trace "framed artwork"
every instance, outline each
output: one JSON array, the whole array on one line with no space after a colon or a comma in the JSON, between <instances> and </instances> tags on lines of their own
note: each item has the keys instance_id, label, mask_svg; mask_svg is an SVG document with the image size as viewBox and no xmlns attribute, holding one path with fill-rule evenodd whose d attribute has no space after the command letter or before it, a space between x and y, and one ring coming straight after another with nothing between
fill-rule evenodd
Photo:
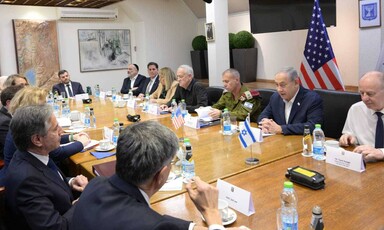
<instances>
[{"instance_id":1,"label":"framed artwork","mask_svg":"<svg viewBox=\"0 0 384 230\"><path fill-rule=\"evenodd\" d=\"M207 23L205 24L206 38L207 41L214 41L215 39L213 24L212 21L211 23Z\"/></svg>"},{"instance_id":2,"label":"framed artwork","mask_svg":"<svg viewBox=\"0 0 384 230\"><path fill-rule=\"evenodd\" d=\"M55 20L35 20L13 19L13 26L15 43L18 74L24 75L28 80L31 85L48 89L51 89L53 84L58 83L57 72L60 70L57 34L57 25Z\"/></svg>"},{"instance_id":3,"label":"framed artwork","mask_svg":"<svg viewBox=\"0 0 384 230\"><path fill-rule=\"evenodd\" d=\"M79 29L78 32L79 49L80 61L80 72L99 71L108 70L125 69L130 62L131 64L131 45L130 30L126 29Z\"/></svg>"},{"instance_id":4,"label":"framed artwork","mask_svg":"<svg viewBox=\"0 0 384 230\"><path fill-rule=\"evenodd\" d=\"M359 27L361 28L370 27L381 26L381 11L380 0L360 0L359 3Z\"/></svg>"}]
</instances>

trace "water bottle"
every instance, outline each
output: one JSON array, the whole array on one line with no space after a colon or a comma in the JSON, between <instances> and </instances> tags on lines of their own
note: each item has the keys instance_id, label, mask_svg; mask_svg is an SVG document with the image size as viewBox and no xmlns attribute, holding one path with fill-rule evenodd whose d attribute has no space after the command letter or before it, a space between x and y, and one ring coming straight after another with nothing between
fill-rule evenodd
<instances>
[{"instance_id":1,"label":"water bottle","mask_svg":"<svg viewBox=\"0 0 384 230\"><path fill-rule=\"evenodd\" d=\"M312 210L312 216L310 226L310 230L322 230L324 229L324 225L322 217L322 211L320 207L319 206L315 206Z\"/></svg>"},{"instance_id":2,"label":"water bottle","mask_svg":"<svg viewBox=\"0 0 384 230\"><path fill-rule=\"evenodd\" d=\"M223 126L222 131L223 135L232 135L231 124L231 122L230 113L227 108L225 108L223 113L222 116L222 124Z\"/></svg>"},{"instance_id":3,"label":"water bottle","mask_svg":"<svg viewBox=\"0 0 384 230\"><path fill-rule=\"evenodd\" d=\"M128 95L128 100L132 100L133 98L133 94L132 89L130 89Z\"/></svg>"},{"instance_id":4,"label":"water bottle","mask_svg":"<svg viewBox=\"0 0 384 230\"><path fill-rule=\"evenodd\" d=\"M53 95L52 91L49 91L49 93L46 98L46 103L52 106L53 106L54 98L53 100Z\"/></svg>"},{"instance_id":5,"label":"water bottle","mask_svg":"<svg viewBox=\"0 0 384 230\"><path fill-rule=\"evenodd\" d=\"M179 106L183 117L184 119L185 117L188 113L187 108L186 110L186 106L185 99L182 99L180 103L179 102Z\"/></svg>"},{"instance_id":6,"label":"water bottle","mask_svg":"<svg viewBox=\"0 0 384 230\"><path fill-rule=\"evenodd\" d=\"M86 106L84 112L85 116L84 117L84 126L87 128L89 128L91 124L89 123L91 123L90 118L90 110L89 106Z\"/></svg>"},{"instance_id":7,"label":"water bottle","mask_svg":"<svg viewBox=\"0 0 384 230\"><path fill-rule=\"evenodd\" d=\"M116 94L116 90L113 86L111 91L112 95L112 101L115 102L116 100L117 92Z\"/></svg>"},{"instance_id":8,"label":"water bottle","mask_svg":"<svg viewBox=\"0 0 384 230\"><path fill-rule=\"evenodd\" d=\"M70 116L70 108L68 104L68 99L63 98L62 103L62 110L61 108L62 113L62 117L64 117L69 118Z\"/></svg>"},{"instance_id":9,"label":"water bottle","mask_svg":"<svg viewBox=\"0 0 384 230\"><path fill-rule=\"evenodd\" d=\"M277 215L278 225L279 229L286 230L298 230L298 216L297 207L298 199L296 194L293 188L293 183L289 181L285 181L287 182L284 182L284 188L280 195L281 204L281 208L278 211Z\"/></svg>"},{"instance_id":10,"label":"water bottle","mask_svg":"<svg viewBox=\"0 0 384 230\"><path fill-rule=\"evenodd\" d=\"M149 94L147 93L144 98L143 109L144 112L148 111L149 105L149 100L150 102L149 98Z\"/></svg>"},{"instance_id":11,"label":"water bottle","mask_svg":"<svg viewBox=\"0 0 384 230\"><path fill-rule=\"evenodd\" d=\"M53 108L53 112L55 116L55 117L59 118L60 116L60 111L61 107L58 103L57 100L54 99L53 102L52 106Z\"/></svg>"},{"instance_id":12,"label":"water bottle","mask_svg":"<svg viewBox=\"0 0 384 230\"><path fill-rule=\"evenodd\" d=\"M119 122L117 118L114 118L113 129L112 141L115 146L117 146L117 143L120 131L120 126Z\"/></svg>"},{"instance_id":13,"label":"water bottle","mask_svg":"<svg viewBox=\"0 0 384 230\"><path fill-rule=\"evenodd\" d=\"M182 169L182 174L184 178L184 182L187 183L195 176L195 167L194 160L192 160L192 149L189 138L184 138L183 150Z\"/></svg>"},{"instance_id":14,"label":"water bottle","mask_svg":"<svg viewBox=\"0 0 384 230\"><path fill-rule=\"evenodd\" d=\"M94 109L92 108L90 108L90 127L92 128L96 128L96 118L94 114Z\"/></svg>"},{"instance_id":15,"label":"water bottle","mask_svg":"<svg viewBox=\"0 0 384 230\"><path fill-rule=\"evenodd\" d=\"M316 124L313 133L313 158L316 160L325 160L324 148L325 136L320 124Z\"/></svg>"},{"instance_id":16,"label":"water bottle","mask_svg":"<svg viewBox=\"0 0 384 230\"><path fill-rule=\"evenodd\" d=\"M95 97L100 97L100 87L98 83L95 87Z\"/></svg>"},{"instance_id":17,"label":"water bottle","mask_svg":"<svg viewBox=\"0 0 384 230\"><path fill-rule=\"evenodd\" d=\"M175 115L175 112L177 108L178 105L177 104L176 99L172 99L171 105L172 113L171 117L172 119Z\"/></svg>"},{"instance_id":18,"label":"water bottle","mask_svg":"<svg viewBox=\"0 0 384 230\"><path fill-rule=\"evenodd\" d=\"M302 155L306 157L311 157L313 156L312 149L312 134L311 136L309 125L304 125L303 140L303 151Z\"/></svg>"}]
</instances>

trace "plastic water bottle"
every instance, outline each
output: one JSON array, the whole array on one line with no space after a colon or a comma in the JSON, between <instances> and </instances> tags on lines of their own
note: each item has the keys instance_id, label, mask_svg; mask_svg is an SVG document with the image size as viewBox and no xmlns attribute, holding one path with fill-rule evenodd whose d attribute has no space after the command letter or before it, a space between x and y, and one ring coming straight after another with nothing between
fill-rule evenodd
<instances>
[{"instance_id":1,"label":"plastic water bottle","mask_svg":"<svg viewBox=\"0 0 384 230\"><path fill-rule=\"evenodd\" d=\"M316 124L313 133L313 158L316 160L325 160L324 148L325 136L320 124Z\"/></svg>"},{"instance_id":2,"label":"plastic water bottle","mask_svg":"<svg viewBox=\"0 0 384 230\"><path fill-rule=\"evenodd\" d=\"M191 146L189 138L184 138L183 150L182 169L182 174L184 178L184 182L187 183L195 176L195 167L194 160L192 160L192 146Z\"/></svg>"},{"instance_id":3,"label":"plastic water bottle","mask_svg":"<svg viewBox=\"0 0 384 230\"><path fill-rule=\"evenodd\" d=\"M128 100L132 100L133 98L133 94L132 89L130 89L128 95Z\"/></svg>"},{"instance_id":4,"label":"plastic water bottle","mask_svg":"<svg viewBox=\"0 0 384 230\"><path fill-rule=\"evenodd\" d=\"M90 110L89 106L86 106L84 112L85 116L84 117L84 126L87 128L89 128L91 124L89 123L91 123L90 118Z\"/></svg>"},{"instance_id":5,"label":"plastic water bottle","mask_svg":"<svg viewBox=\"0 0 384 230\"><path fill-rule=\"evenodd\" d=\"M188 113L187 108L186 110L186 106L185 99L182 99L180 103L179 102L179 106L183 117L184 119L185 117Z\"/></svg>"},{"instance_id":6,"label":"plastic water bottle","mask_svg":"<svg viewBox=\"0 0 384 230\"><path fill-rule=\"evenodd\" d=\"M298 199L296 194L293 188L293 183L289 181L285 181L287 182L284 182L284 188L280 195L281 204L281 208L279 209L280 213L278 213L278 220L280 228L280 229L285 230L298 230L298 216L297 207Z\"/></svg>"},{"instance_id":7,"label":"plastic water bottle","mask_svg":"<svg viewBox=\"0 0 384 230\"><path fill-rule=\"evenodd\" d=\"M143 109L144 112L148 111L149 105L149 94L147 93L144 98Z\"/></svg>"},{"instance_id":8,"label":"plastic water bottle","mask_svg":"<svg viewBox=\"0 0 384 230\"><path fill-rule=\"evenodd\" d=\"M94 109L92 108L90 108L90 127L92 128L96 128L96 118L94 114Z\"/></svg>"},{"instance_id":9,"label":"plastic water bottle","mask_svg":"<svg viewBox=\"0 0 384 230\"><path fill-rule=\"evenodd\" d=\"M303 151L302 155L306 157L311 157L313 156L312 149L312 134L311 136L309 125L304 125L303 140Z\"/></svg>"},{"instance_id":10,"label":"plastic water bottle","mask_svg":"<svg viewBox=\"0 0 384 230\"><path fill-rule=\"evenodd\" d=\"M62 117L64 117L69 118L70 116L70 108L68 104L68 99L63 98L62 103L62 110L61 108L62 113Z\"/></svg>"},{"instance_id":11,"label":"plastic water bottle","mask_svg":"<svg viewBox=\"0 0 384 230\"><path fill-rule=\"evenodd\" d=\"M95 97L100 97L100 87L98 83L95 87Z\"/></svg>"},{"instance_id":12,"label":"plastic water bottle","mask_svg":"<svg viewBox=\"0 0 384 230\"><path fill-rule=\"evenodd\" d=\"M177 104L176 99L172 99L171 105L172 113L171 117L172 119L175 115L175 112L177 108L178 105Z\"/></svg>"},{"instance_id":13,"label":"plastic water bottle","mask_svg":"<svg viewBox=\"0 0 384 230\"><path fill-rule=\"evenodd\" d=\"M309 230L322 230L324 229L324 225L322 215L322 211L320 207L318 206L314 206L312 210L312 216Z\"/></svg>"},{"instance_id":14,"label":"plastic water bottle","mask_svg":"<svg viewBox=\"0 0 384 230\"><path fill-rule=\"evenodd\" d=\"M120 131L120 126L119 122L117 118L114 118L113 129L112 141L115 146L117 146L117 143Z\"/></svg>"},{"instance_id":15,"label":"plastic water bottle","mask_svg":"<svg viewBox=\"0 0 384 230\"><path fill-rule=\"evenodd\" d=\"M53 95L52 91L49 91L49 93L46 98L46 103L52 106L53 106L54 98L53 100Z\"/></svg>"},{"instance_id":16,"label":"plastic water bottle","mask_svg":"<svg viewBox=\"0 0 384 230\"><path fill-rule=\"evenodd\" d=\"M61 107L54 98L52 106L53 108L53 110L55 117L59 118L60 116L60 111Z\"/></svg>"},{"instance_id":17,"label":"plastic water bottle","mask_svg":"<svg viewBox=\"0 0 384 230\"><path fill-rule=\"evenodd\" d=\"M223 127L222 131L223 135L232 135L231 124L230 112L229 112L227 108L225 108L223 113L222 116L222 121Z\"/></svg>"},{"instance_id":18,"label":"plastic water bottle","mask_svg":"<svg viewBox=\"0 0 384 230\"><path fill-rule=\"evenodd\" d=\"M112 101L115 102L116 100L117 92L116 94L116 90L113 86L111 91L112 95Z\"/></svg>"}]
</instances>

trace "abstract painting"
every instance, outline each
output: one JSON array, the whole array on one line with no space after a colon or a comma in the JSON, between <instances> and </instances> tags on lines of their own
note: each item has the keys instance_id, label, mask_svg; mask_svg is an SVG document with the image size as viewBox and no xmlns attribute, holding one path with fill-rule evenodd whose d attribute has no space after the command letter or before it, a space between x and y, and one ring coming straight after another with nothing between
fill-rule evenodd
<instances>
[{"instance_id":1,"label":"abstract painting","mask_svg":"<svg viewBox=\"0 0 384 230\"><path fill-rule=\"evenodd\" d=\"M130 30L124 29L102 29L98 30L90 29L78 29L80 62L80 71L83 72L94 71L109 70L122 69L127 68L127 66L131 61L131 53Z\"/></svg>"},{"instance_id":2,"label":"abstract painting","mask_svg":"<svg viewBox=\"0 0 384 230\"><path fill-rule=\"evenodd\" d=\"M48 89L51 89L53 84L57 84L58 80L57 73L60 68L59 61L56 21L36 20L24 20L14 19L13 23L16 51L18 73L27 77L30 84Z\"/></svg>"}]
</instances>

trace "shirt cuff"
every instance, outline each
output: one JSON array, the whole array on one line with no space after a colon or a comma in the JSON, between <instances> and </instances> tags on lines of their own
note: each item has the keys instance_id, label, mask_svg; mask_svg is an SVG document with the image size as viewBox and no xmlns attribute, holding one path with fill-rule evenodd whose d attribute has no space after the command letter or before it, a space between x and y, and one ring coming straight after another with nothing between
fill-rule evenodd
<instances>
[{"instance_id":1,"label":"shirt cuff","mask_svg":"<svg viewBox=\"0 0 384 230\"><path fill-rule=\"evenodd\" d=\"M224 226L216 224L211 224L213 225L210 225L208 229L211 230L224 230L225 229Z\"/></svg>"},{"instance_id":2,"label":"shirt cuff","mask_svg":"<svg viewBox=\"0 0 384 230\"><path fill-rule=\"evenodd\" d=\"M70 180L69 178L68 184L71 189L72 189L71 184L71 183L74 178L73 176Z\"/></svg>"}]
</instances>

